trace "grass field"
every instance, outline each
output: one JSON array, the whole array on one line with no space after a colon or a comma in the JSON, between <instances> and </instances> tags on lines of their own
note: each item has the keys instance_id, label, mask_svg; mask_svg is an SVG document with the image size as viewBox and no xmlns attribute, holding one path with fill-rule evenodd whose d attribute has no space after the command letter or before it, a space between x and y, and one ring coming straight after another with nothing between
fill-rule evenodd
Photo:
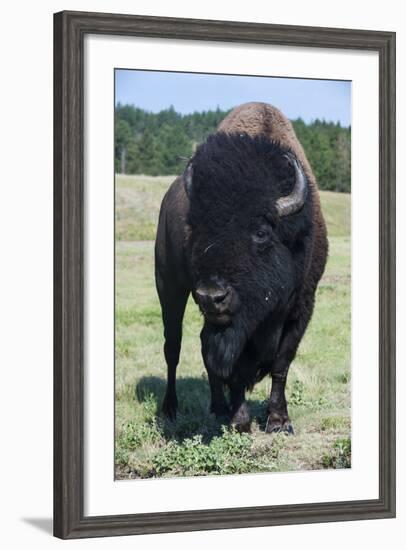
<instances>
[{"instance_id":1,"label":"grass field","mask_svg":"<svg viewBox=\"0 0 406 550\"><path fill-rule=\"evenodd\" d=\"M166 367L162 351L163 339L160 307L154 286L153 263L153 242L161 198L173 177L117 176L116 181L116 479L181 476L350 467L351 458L350 393L351 300L350 259L350 195L321 192L323 211L328 225L330 253L326 271L318 290L314 315L289 372L287 392L289 411L296 435L288 437L283 434L265 435L266 403L270 388L270 379L264 379L247 398L254 420L251 434L239 434L219 424L209 412L209 391L206 373L201 360L199 336L202 320L196 305L190 298L185 315L183 343L177 383L179 407L178 420L171 424L160 415L160 406L165 389Z\"/></svg>"}]
</instances>

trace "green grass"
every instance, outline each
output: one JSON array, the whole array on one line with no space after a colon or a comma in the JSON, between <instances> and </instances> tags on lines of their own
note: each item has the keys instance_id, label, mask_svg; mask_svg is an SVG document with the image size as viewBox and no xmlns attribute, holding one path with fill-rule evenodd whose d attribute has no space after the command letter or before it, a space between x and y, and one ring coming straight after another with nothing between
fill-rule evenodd
<instances>
[{"instance_id":1,"label":"green grass","mask_svg":"<svg viewBox=\"0 0 406 550\"><path fill-rule=\"evenodd\" d=\"M289 373L287 392L290 415L295 427L295 436L265 434L266 402L270 389L270 379L264 379L247 398L254 420L251 434L240 435L221 425L208 411L210 398L206 372L201 361L199 336L202 321L196 305L190 300L186 309L181 359L178 369L178 390L179 414L176 423L167 422L159 413L165 387L166 367L162 351L163 341L161 315L153 278L153 241L161 198L173 177L117 177L116 197L116 477L121 479L141 477L180 476L350 467L350 433L350 196L322 192L322 203L329 231L330 255L325 274L318 288L315 312Z\"/></svg>"},{"instance_id":2,"label":"green grass","mask_svg":"<svg viewBox=\"0 0 406 550\"><path fill-rule=\"evenodd\" d=\"M176 178L173 176L164 176L160 177L144 176L116 176L116 240L154 240L161 199L169 185Z\"/></svg>"}]
</instances>

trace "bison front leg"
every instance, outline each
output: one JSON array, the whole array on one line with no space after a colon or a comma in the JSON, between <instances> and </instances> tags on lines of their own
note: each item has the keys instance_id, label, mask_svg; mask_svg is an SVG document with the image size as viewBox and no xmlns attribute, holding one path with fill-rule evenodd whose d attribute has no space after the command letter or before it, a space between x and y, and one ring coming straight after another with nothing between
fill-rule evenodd
<instances>
[{"instance_id":1,"label":"bison front leg","mask_svg":"<svg viewBox=\"0 0 406 550\"><path fill-rule=\"evenodd\" d=\"M217 375L207 368L209 382L211 394L211 402L210 411L218 418L228 416L230 411L224 393L224 383Z\"/></svg>"},{"instance_id":2,"label":"bison front leg","mask_svg":"<svg viewBox=\"0 0 406 550\"><path fill-rule=\"evenodd\" d=\"M268 416L266 426L266 432L270 433L275 432L284 432L290 434L294 433L293 427L290 421L287 408L287 404L285 395L286 375L274 373L276 374L272 374L272 387L268 407Z\"/></svg>"},{"instance_id":3,"label":"bison front leg","mask_svg":"<svg viewBox=\"0 0 406 550\"><path fill-rule=\"evenodd\" d=\"M245 385L241 381L237 380L229 383L230 390L231 412L231 425L235 427L240 432L251 432L251 421L248 406L245 399Z\"/></svg>"},{"instance_id":4,"label":"bison front leg","mask_svg":"<svg viewBox=\"0 0 406 550\"><path fill-rule=\"evenodd\" d=\"M283 333L277 356L271 367L272 385L268 408L268 417L266 427L266 432L284 432L290 434L294 433L293 427L289 418L285 394L285 390L288 372L290 365L294 358L298 347L312 313L313 307L313 298L307 304L306 313L298 318L289 321L285 324Z\"/></svg>"}]
</instances>

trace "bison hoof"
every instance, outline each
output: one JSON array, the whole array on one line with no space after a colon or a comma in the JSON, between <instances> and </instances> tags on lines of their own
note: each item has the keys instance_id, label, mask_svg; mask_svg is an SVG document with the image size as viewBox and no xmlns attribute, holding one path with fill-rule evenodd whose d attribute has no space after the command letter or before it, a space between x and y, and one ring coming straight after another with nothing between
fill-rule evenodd
<instances>
[{"instance_id":1,"label":"bison hoof","mask_svg":"<svg viewBox=\"0 0 406 550\"><path fill-rule=\"evenodd\" d=\"M177 399L172 397L165 396L162 406L162 411L163 413L168 419L173 421L176 420L177 410Z\"/></svg>"},{"instance_id":2,"label":"bison hoof","mask_svg":"<svg viewBox=\"0 0 406 550\"><path fill-rule=\"evenodd\" d=\"M236 431L237 431L240 433L251 433L251 422L249 421L245 423L233 424L233 425Z\"/></svg>"},{"instance_id":3,"label":"bison hoof","mask_svg":"<svg viewBox=\"0 0 406 550\"><path fill-rule=\"evenodd\" d=\"M288 435L294 435L294 430L292 425L289 419L286 415L280 415L276 413L271 413L268 417L265 430L268 433L278 433L282 432Z\"/></svg>"},{"instance_id":4,"label":"bison hoof","mask_svg":"<svg viewBox=\"0 0 406 550\"><path fill-rule=\"evenodd\" d=\"M251 430L251 424L250 417L247 405L244 403L232 417L231 422L231 426L233 426L238 432L243 433L249 433Z\"/></svg>"}]
</instances>

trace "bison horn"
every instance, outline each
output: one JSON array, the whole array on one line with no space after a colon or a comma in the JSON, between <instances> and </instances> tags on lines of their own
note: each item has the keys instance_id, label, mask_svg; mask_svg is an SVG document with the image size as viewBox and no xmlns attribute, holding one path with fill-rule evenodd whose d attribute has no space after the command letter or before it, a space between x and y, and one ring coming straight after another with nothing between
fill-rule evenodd
<instances>
[{"instance_id":1,"label":"bison horn","mask_svg":"<svg viewBox=\"0 0 406 550\"><path fill-rule=\"evenodd\" d=\"M284 155L293 165L295 170L295 183L292 191L289 195L279 198L276 202L276 207L280 217L290 215L300 210L303 206L306 199L307 191L306 178L298 162L292 154L289 153Z\"/></svg>"},{"instance_id":2,"label":"bison horn","mask_svg":"<svg viewBox=\"0 0 406 550\"><path fill-rule=\"evenodd\" d=\"M184 172L183 179L184 177L184 183L186 194L190 197L192 185L193 173L192 163L190 162L187 166Z\"/></svg>"}]
</instances>

